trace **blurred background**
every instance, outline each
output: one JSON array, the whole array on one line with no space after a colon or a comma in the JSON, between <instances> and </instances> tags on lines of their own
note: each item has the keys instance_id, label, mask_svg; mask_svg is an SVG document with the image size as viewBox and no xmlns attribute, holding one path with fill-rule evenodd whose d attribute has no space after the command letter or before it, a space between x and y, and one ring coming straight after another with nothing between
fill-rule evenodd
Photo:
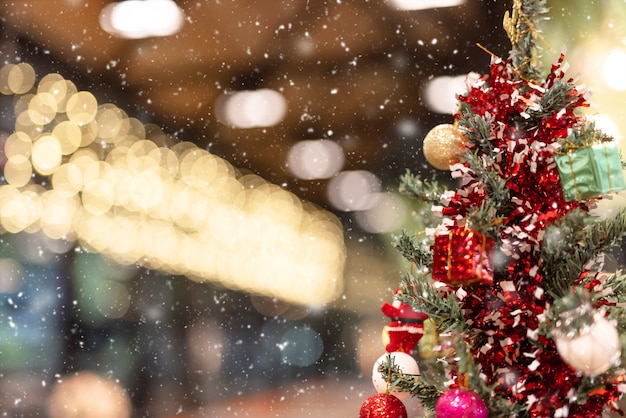
<instances>
[{"instance_id":1,"label":"blurred background","mask_svg":"<svg viewBox=\"0 0 626 418\"><path fill-rule=\"evenodd\" d=\"M467 74L487 72L491 53L506 58L510 46L502 27L502 19L512 2L489 0L233 1L229 0L183 1L26 0L0 4L0 139L3 145L0 198L0 413L16 417L286 417L355 416L363 401L374 392L370 377L373 363L384 351L380 333L387 321L378 308L390 299L407 265L389 245L393 233L421 230L430 210L397 194L398 179L407 169L452 186L448 172L434 169L422 156L422 138L434 125L452 122L456 94L463 92ZM549 0L551 13L541 30L551 49L543 53L548 66L566 44L570 73L591 89L589 114L624 147L626 124L626 3L622 0ZM625 204L621 195L599 207L600 217ZM422 416L417 404L407 400L410 416Z\"/></svg>"}]
</instances>

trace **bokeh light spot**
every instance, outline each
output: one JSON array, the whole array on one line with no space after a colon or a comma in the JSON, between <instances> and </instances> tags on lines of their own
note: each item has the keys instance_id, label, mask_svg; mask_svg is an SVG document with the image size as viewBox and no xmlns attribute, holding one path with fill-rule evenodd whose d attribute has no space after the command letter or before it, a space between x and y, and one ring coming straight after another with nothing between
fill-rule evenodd
<instances>
[{"instance_id":1,"label":"bokeh light spot","mask_svg":"<svg viewBox=\"0 0 626 418\"><path fill-rule=\"evenodd\" d=\"M435 8L450 7L458 6L463 4L466 0L388 0L391 5L396 8L400 10L419 10Z\"/></svg>"},{"instance_id":2,"label":"bokeh light spot","mask_svg":"<svg viewBox=\"0 0 626 418\"><path fill-rule=\"evenodd\" d=\"M24 280L24 273L22 265L17 261L12 258L0 258L0 293L9 294L13 294L19 292L22 288Z\"/></svg>"},{"instance_id":3,"label":"bokeh light spot","mask_svg":"<svg viewBox=\"0 0 626 418\"><path fill-rule=\"evenodd\" d=\"M369 209L375 205L377 201L377 194L381 189L381 182L373 173L363 170L357 170L355 171L345 171L338 174L329 181L327 192L331 204L336 208L343 211L357 211Z\"/></svg>"},{"instance_id":4,"label":"bokeh light spot","mask_svg":"<svg viewBox=\"0 0 626 418\"><path fill-rule=\"evenodd\" d=\"M367 210L356 213L356 219L359 225L365 230L372 233L387 233L395 231L401 228L405 223L407 212L406 205L400 197L391 193L378 193L375 205Z\"/></svg>"},{"instance_id":5,"label":"bokeh light spot","mask_svg":"<svg viewBox=\"0 0 626 418\"><path fill-rule=\"evenodd\" d=\"M603 74L605 82L613 89L621 91L626 90L626 51L619 49L613 49L606 59L603 68Z\"/></svg>"},{"instance_id":6,"label":"bokeh light spot","mask_svg":"<svg viewBox=\"0 0 626 418\"><path fill-rule=\"evenodd\" d=\"M31 90L34 85L36 76L34 68L29 63L20 63L10 67L7 77L7 84L10 91L16 94L23 94Z\"/></svg>"},{"instance_id":7,"label":"bokeh light spot","mask_svg":"<svg viewBox=\"0 0 626 418\"><path fill-rule=\"evenodd\" d=\"M95 97L92 93L85 91L81 91L72 95L69 99L66 106L66 112L68 119L80 126L86 125L94 120L97 113L98 107L97 99Z\"/></svg>"},{"instance_id":8,"label":"bokeh light spot","mask_svg":"<svg viewBox=\"0 0 626 418\"><path fill-rule=\"evenodd\" d=\"M173 0L127 0L107 4L102 10L100 17L100 25L105 31L115 36L131 39L137 39L161 36L169 36L175 34L182 28L185 18L183 12Z\"/></svg>"},{"instance_id":9,"label":"bokeh light spot","mask_svg":"<svg viewBox=\"0 0 626 418\"><path fill-rule=\"evenodd\" d=\"M291 148L287 156L287 162L289 170L297 177L303 179L323 179L330 178L342 169L345 161L343 149L335 142L328 140L323 139L319 140L308 140L300 141Z\"/></svg>"},{"instance_id":10,"label":"bokeh light spot","mask_svg":"<svg viewBox=\"0 0 626 418\"><path fill-rule=\"evenodd\" d=\"M56 383L48 401L48 412L51 418L130 418L132 410L132 405L129 397L118 383L88 371L81 371L72 375L65 376Z\"/></svg>"},{"instance_id":11,"label":"bokeh light spot","mask_svg":"<svg viewBox=\"0 0 626 418\"><path fill-rule=\"evenodd\" d=\"M269 89L261 89L253 91L243 91L221 95L216 102L215 108L216 116L221 123L237 128L244 128L267 127L278 124L284 117L287 111L287 104L283 95L276 91Z\"/></svg>"},{"instance_id":12,"label":"bokeh light spot","mask_svg":"<svg viewBox=\"0 0 626 418\"><path fill-rule=\"evenodd\" d=\"M296 327L287 330L277 344L281 352L283 361L293 366L306 367L312 365L319 359L322 354L324 347L323 341L320 335L314 330L308 327Z\"/></svg>"},{"instance_id":13,"label":"bokeh light spot","mask_svg":"<svg viewBox=\"0 0 626 418\"><path fill-rule=\"evenodd\" d=\"M57 138L51 135L47 135L38 139L34 144L32 150L32 163L35 170L42 175L50 175L60 166L62 159L62 148Z\"/></svg>"}]
</instances>

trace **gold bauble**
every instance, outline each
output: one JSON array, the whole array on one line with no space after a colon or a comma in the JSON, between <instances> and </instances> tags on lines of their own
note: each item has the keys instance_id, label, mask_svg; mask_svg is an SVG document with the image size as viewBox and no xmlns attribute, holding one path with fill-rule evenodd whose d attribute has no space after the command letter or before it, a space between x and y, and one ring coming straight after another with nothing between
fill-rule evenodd
<instances>
[{"instance_id":1,"label":"gold bauble","mask_svg":"<svg viewBox=\"0 0 626 418\"><path fill-rule=\"evenodd\" d=\"M462 150L462 135L458 128L451 124L440 124L429 131L425 137L423 143L423 152L426 159L431 165L440 170L449 170L450 165L458 162L458 158Z\"/></svg>"}]
</instances>

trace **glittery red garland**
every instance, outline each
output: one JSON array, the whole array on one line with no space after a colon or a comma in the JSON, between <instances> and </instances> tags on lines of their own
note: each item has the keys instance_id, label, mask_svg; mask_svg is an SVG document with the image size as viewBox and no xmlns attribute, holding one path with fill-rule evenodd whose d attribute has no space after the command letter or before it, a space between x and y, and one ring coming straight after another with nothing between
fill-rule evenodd
<instances>
[{"instance_id":1,"label":"glittery red garland","mask_svg":"<svg viewBox=\"0 0 626 418\"><path fill-rule=\"evenodd\" d=\"M565 202L553 156L555 142L568 135L568 130L581 119L573 113L576 108L587 105L583 95L567 79L571 101L567 107L540 118L531 116L540 110L539 102L548 89L564 79L564 59L562 55L541 84L521 80L507 62L496 60L490 65L490 73L459 99L468 105L474 114L483 117L490 113L493 120L490 139L499 153L483 160L505 180L515 207L503 222L500 231L501 250L509 259L506 269L497 272L493 286L478 286L469 290L470 294L460 301L468 321L477 334L485 337L487 343L472 348L474 358L489 384L497 384L497 389L512 401L527 405L530 417L550 417L561 408L567 408L570 417L581 418L600 417L604 406L610 406L621 396L614 381L607 382L602 389L590 393L585 403L579 405L575 399L581 379L576 372L562 361L552 341L541 337L537 332L539 325L538 316L544 313L548 296L542 290L543 278L540 274L540 250L545 228L575 208L588 209L578 202ZM444 207L443 214L461 223L471 208L480 206L488 192L475 174L466 166L460 169L463 183Z\"/></svg>"}]
</instances>

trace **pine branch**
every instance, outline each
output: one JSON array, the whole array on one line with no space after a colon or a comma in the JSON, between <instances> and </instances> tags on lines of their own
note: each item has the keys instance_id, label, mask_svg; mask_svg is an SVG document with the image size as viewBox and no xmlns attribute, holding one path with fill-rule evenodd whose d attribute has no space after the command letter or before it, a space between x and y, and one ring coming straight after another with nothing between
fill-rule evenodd
<instances>
[{"instance_id":1,"label":"pine branch","mask_svg":"<svg viewBox=\"0 0 626 418\"><path fill-rule=\"evenodd\" d=\"M615 374L613 369L610 369L606 374L607 377L604 379L598 379L598 377L593 377L583 376L577 388L577 392L576 399L578 404L583 404L587 402L589 398L590 394L603 390L608 386L614 385L612 381L614 378Z\"/></svg>"},{"instance_id":2,"label":"pine branch","mask_svg":"<svg viewBox=\"0 0 626 418\"><path fill-rule=\"evenodd\" d=\"M495 152L493 142L494 137L492 128L494 121L493 116L488 112L481 116L473 113L467 103L462 103L460 111L459 129L462 129L466 144L469 149L463 156L465 162L473 173L486 187L486 197L480 207L470 211L466 215L471 226L487 236L497 239L499 229L493 220L501 216L506 217L513 208L508 187L506 186L506 182L493 167L493 162L488 160Z\"/></svg>"},{"instance_id":3,"label":"pine branch","mask_svg":"<svg viewBox=\"0 0 626 418\"><path fill-rule=\"evenodd\" d=\"M570 83L560 78L556 78L552 86L548 88L545 92L539 99L536 104L536 109L531 108L527 112L530 116L529 123L533 126L536 122L550 117L563 109L570 109L578 107L579 103L581 99L579 95L572 94L576 87Z\"/></svg>"},{"instance_id":4,"label":"pine branch","mask_svg":"<svg viewBox=\"0 0 626 418\"><path fill-rule=\"evenodd\" d=\"M620 244L623 236L626 231L626 209L621 209L614 219L605 219L592 223L581 231L579 239L581 246L588 248L591 255L585 264L593 258L594 256L607 251Z\"/></svg>"},{"instance_id":5,"label":"pine branch","mask_svg":"<svg viewBox=\"0 0 626 418\"><path fill-rule=\"evenodd\" d=\"M438 183L434 181L423 181L419 175L413 174L407 169L405 174L400 177L400 182L399 191L409 197L434 204L439 204L441 196L443 195L446 189Z\"/></svg>"},{"instance_id":6,"label":"pine branch","mask_svg":"<svg viewBox=\"0 0 626 418\"><path fill-rule=\"evenodd\" d=\"M603 291L601 292L603 297L609 295L610 295L611 301L618 304L625 303L626 301L626 274L621 273L609 274L604 280L602 284Z\"/></svg>"},{"instance_id":7,"label":"pine branch","mask_svg":"<svg viewBox=\"0 0 626 418\"><path fill-rule=\"evenodd\" d=\"M547 228L542 247L541 256L543 263L542 271L546 281L546 290L556 297L565 295L579 278L588 262L600 254L609 250L620 243L623 235L626 231L626 209L622 209L614 219L609 219L588 223L587 216L582 210L575 210L566 215L558 222Z\"/></svg>"},{"instance_id":8,"label":"pine branch","mask_svg":"<svg viewBox=\"0 0 626 418\"><path fill-rule=\"evenodd\" d=\"M511 13L506 13L504 19L503 25L511 42L512 48L509 54L512 64L523 80L536 80L539 76L538 60L541 54L541 49L537 47L536 39L543 40L538 29L539 22L548 11L545 5L547 0L515 0Z\"/></svg>"},{"instance_id":9,"label":"pine branch","mask_svg":"<svg viewBox=\"0 0 626 418\"><path fill-rule=\"evenodd\" d=\"M558 222L553 225L546 228L541 251L541 258L543 261L543 276L546 277L546 290L557 295L565 295L571 284L580 277L584 263L580 264L578 260L572 260L577 255L572 253L575 245L575 234L576 228L581 228L585 224L586 214L578 209L567 214Z\"/></svg>"},{"instance_id":10,"label":"pine branch","mask_svg":"<svg viewBox=\"0 0 626 418\"><path fill-rule=\"evenodd\" d=\"M467 103L461 101L459 124L459 128L462 132L467 144L468 148L478 148L483 154L490 155L494 153L492 126L494 122L494 118L488 111L482 116L475 114Z\"/></svg>"},{"instance_id":11,"label":"pine branch","mask_svg":"<svg viewBox=\"0 0 626 418\"><path fill-rule=\"evenodd\" d=\"M491 218L489 218L490 223L496 216L507 216L514 207L510 198L510 191L506 184L507 180L501 177L497 171L492 168L489 164L485 164L481 156L476 152L469 152L464 155L469 167L487 188L487 195L484 204L484 208L490 212Z\"/></svg>"},{"instance_id":12,"label":"pine branch","mask_svg":"<svg viewBox=\"0 0 626 418\"><path fill-rule=\"evenodd\" d=\"M409 392L411 396L420 400L425 410L434 411L438 398L446 391L443 387L430 383L424 374L416 375L404 373L394 362L392 357L388 356L385 361L381 363L378 369L383 379L389 382L388 391L396 389L402 392ZM494 388L487 385L480 375L467 352L461 347L457 347L456 351L457 355L455 361L464 365L460 369L461 373L469 376L468 384L486 403L490 412L490 417L505 418L515 417L520 418L525 410L524 405L512 404L509 399L499 396L492 396ZM469 367L473 367L473 371L468 373Z\"/></svg>"},{"instance_id":13,"label":"pine branch","mask_svg":"<svg viewBox=\"0 0 626 418\"><path fill-rule=\"evenodd\" d=\"M586 121L575 124L572 130L572 134L565 140L561 141L562 151L566 152L570 150L592 145L593 144L601 142L609 142L615 139L613 137L603 132L595 127L595 123L592 121ZM622 167L626 163L622 160Z\"/></svg>"},{"instance_id":14,"label":"pine branch","mask_svg":"<svg viewBox=\"0 0 626 418\"><path fill-rule=\"evenodd\" d=\"M429 317L436 325L438 333L446 333L451 332L457 334L464 334L470 330L467 322L453 292L447 292L433 288L430 282L430 273L426 272L422 272L420 276L410 274L403 279L400 288L401 289L396 296L401 302L409 304L414 310L426 313Z\"/></svg>"},{"instance_id":15,"label":"pine branch","mask_svg":"<svg viewBox=\"0 0 626 418\"><path fill-rule=\"evenodd\" d=\"M425 409L434 410L437 401L443 391L435 385L429 383L424 375L415 375L403 373L401 369L393 361L392 356L387 356L386 360L380 364L378 370L385 381L389 382L388 390L391 391L397 389L401 392L410 392L411 396L419 399Z\"/></svg>"},{"instance_id":16,"label":"pine branch","mask_svg":"<svg viewBox=\"0 0 626 418\"><path fill-rule=\"evenodd\" d=\"M607 313L608 318L616 321L618 325L618 329L626 329L626 315L624 315L624 307L626 304L626 275L620 272L608 275L605 274L602 279L601 288L596 288L591 296L594 296L593 303L597 305L602 305L602 307ZM594 274L589 278L595 278ZM588 282L583 281L582 285Z\"/></svg>"},{"instance_id":17,"label":"pine branch","mask_svg":"<svg viewBox=\"0 0 626 418\"><path fill-rule=\"evenodd\" d=\"M563 297L555 299L551 307L547 312L541 331L546 338L553 338L553 332L565 335L577 330L581 330L589 326L593 323L594 319L593 315L592 294L586 289L581 284L572 289Z\"/></svg>"},{"instance_id":18,"label":"pine branch","mask_svg":"<svg viewBox=\"0 0 626 418\"><path fill-rule=\"evenodd\" d=\"M477 367L471 354L481 347L475 347L470 351L466 341L457 341L455 353L456 353L455 361L459 372L467 380L468 387L475 391L484 401L488 408L490 417L507 418L520 418L526 409L524 405L514 403L507 397L502 396L495 391L498 384L488 385Z\"/></svg>"},{"instance_id":19,"label":"pine branch","mask_svg":"<svg viewBox=\"0 0 626 418\"><path fill-rule=\"evenodd\" d=\"M421 401L422 405L425 409L433 411L435 409L436 403L442 393L437 387L422 380L418 380L420 381L415 382L414 387L410 391L412 396L417 398Z\"/></svg>"},{"instance_id":20,"label":"pine branch","mask_svg":"<svg viewBox=\"0 0 626 418\"><path fill-rule=\"evenodd\" d=\"M413 263L419 268L431 265L433 260L431 251L428 244L424 244L424 242L418 242L416 235L409 235L406 231L402 231L401 235L393 238L392 246L398 250L404 258Z\"/></svg>"}]
</instances>

